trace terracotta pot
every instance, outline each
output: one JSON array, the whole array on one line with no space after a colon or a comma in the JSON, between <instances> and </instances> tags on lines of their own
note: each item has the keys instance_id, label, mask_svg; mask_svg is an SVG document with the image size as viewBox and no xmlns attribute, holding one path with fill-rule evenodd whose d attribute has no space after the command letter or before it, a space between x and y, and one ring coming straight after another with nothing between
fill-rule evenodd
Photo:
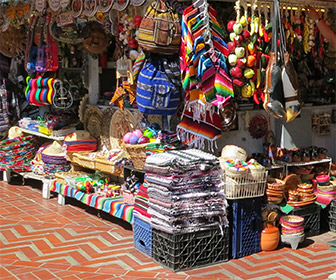
<instances>
[{"instance_id":1,"label":"terracotta pot","mask_svg":"<svg viewBox=\"0 0 336 280\"><path fill-rule=\"evenodd\" d=\"M266 251L270 251L275 250L278 246L280 239L280 235L278 227L276 227L271 224L267 223L267 224L264 230L262 231L261 236L261 250Z\"/></svg>"}]
</instances>

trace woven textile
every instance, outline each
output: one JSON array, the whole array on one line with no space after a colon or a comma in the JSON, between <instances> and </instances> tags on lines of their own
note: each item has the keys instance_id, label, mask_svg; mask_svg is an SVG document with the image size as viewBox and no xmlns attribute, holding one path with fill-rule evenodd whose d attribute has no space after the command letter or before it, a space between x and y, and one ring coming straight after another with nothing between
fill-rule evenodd
<instances>
[{"instance_id":1,"label":"woven textile","mask_svg":"<svg viewBox=\"0 0 336 280\"><path fill-rule=\"evenodd\" d=\"M199 150L193 149L186 150L176 150L152 155L147 157L144 169L146 172L147 191L149 199L149 207L147 212L151 217L150 221L153 228L170 233L183 233L197 231L217 227L222 228L228 225L226 214L227 203L223 193L220 190L219 183L221 182L219 164L217 157Z\"/></svg>"},{"instance_id":2,"label":"woven textile","mask_svg":"<svg viewBox=\"0 0 336 280\"><path fill-rule=\"evenodd\" d=\"M181 100L181 89L176 85L172 79L168 77L164 67L164 60L157 58L153 58L146 62L143 68L142 68L138 77L136 98L138 109L139 107L140 112L147 114L168 115L174 115ZM171 73L172 76L179 77L179 71Z\"/></svg>"},{"instance_id":3,"label":"woven textile","mask_svg":"<svg viewBox=\"0 0 336 280\"><path fill-rule=\"evenodd\" d=\"M93 208L101 210L110 214L118 218L120 218L130 223L134 222L133 221L133 210L134 206L129 204L125 204L122 198L107 198L104 196L93 194L89 194L85 193L67 185L64 185L54 180L51 185L50 190L54 192L59 193L65 196L71 197Z\"/></svg>"},{"instance_id":4,"label":"woven textile","mask_svg":"<svg viewBox=\"0 0 336 280\"><path fill-rule=\"evenodd\" d=\"M219 24L216 18L216 12L211 6L203 5L203 10L190 6L186 8L183 12L181 27L182 31L182 38L180 54L182 84L186 94L185 110L183 112L182 120L177 129L179 137L184 144L198 148L205 149L207 142L210 150L214 151L215 145L215 141L221 136L221 119L218 111L226 104L233 95L232 81L228 73L226 58L229 53L227 46L224 40L224 33Z\"/></svg>"}]
</instances>

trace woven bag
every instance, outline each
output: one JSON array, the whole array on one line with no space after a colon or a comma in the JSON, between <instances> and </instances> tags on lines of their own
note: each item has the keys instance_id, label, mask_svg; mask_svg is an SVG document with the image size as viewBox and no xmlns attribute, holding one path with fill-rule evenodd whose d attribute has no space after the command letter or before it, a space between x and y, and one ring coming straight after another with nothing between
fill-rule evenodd
<instances>
[{"instance_id":1,"label":"woven bag","mask_svg":"<svg viewBox=\"0 0 336 280\"><path fill-rule=\"evenodd\" d=\"M138 41L143 50L149 52L170 55L179 53L181 37L181 26L179 20L178 14L173 12L172 8L167 5L164 1L160 0L155 0L147 9L143 19L142 20L139 29L139 39Z\"/></svg>"}]
</instances>

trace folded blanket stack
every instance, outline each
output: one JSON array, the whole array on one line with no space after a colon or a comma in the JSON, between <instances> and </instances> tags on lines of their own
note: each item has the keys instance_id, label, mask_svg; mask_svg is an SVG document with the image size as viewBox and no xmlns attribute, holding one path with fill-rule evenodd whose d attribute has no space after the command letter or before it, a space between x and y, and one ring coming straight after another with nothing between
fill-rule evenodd
<instances>
[{"instance_id":1,"label":"folded blanket stack","mask_svg":"<svg viewBox=\"0 0 336 280\"><path fill-rule=\"evenodd\" d=\"M143 220L147 221L149 224L151 216L150 215L148 212L149 204L148 190L148 186L145 182L144 184L141 184L137 193L135 200L133 213L135 215Z\"/></svg>"},{"instance_id":2,"label":"folded blanket stack","mask_svg":"<svg viewBox=\"0 0 336 280\"><path fill-rule=\"evenodd\" d=\"M148 156L144 168L146 172L145 180L148 186L149 207L148 212L151 216L150 221L153 228L169 233L174 234L186 233L218 227L222 228L228 226L228 222L226 214L227 203L223 193L220 190L219 184L221 183L221 172L218 159L214 156L196 149L191 149L187 150L174 150Z\"/></svg>"}]
</instances>

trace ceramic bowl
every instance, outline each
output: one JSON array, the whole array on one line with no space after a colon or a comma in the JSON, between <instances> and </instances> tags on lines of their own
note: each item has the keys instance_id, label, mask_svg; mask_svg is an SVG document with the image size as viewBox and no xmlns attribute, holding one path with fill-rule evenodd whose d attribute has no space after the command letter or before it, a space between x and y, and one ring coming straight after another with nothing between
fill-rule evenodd
<instances>
[{"instance_id":1,"label":"ceramic bowl","mask_svg":"<svg viewBox=\"0 0 336 280\"><path fill-rule=\"evenodd\" d=\"M316 180L319 185L329 185L330 177L329 175L320 175L316 177Z\"/></svg>"},{"instance_id":2,"label":"ceramic bowl","mask_svg":"<svg viewBox=\"0 0 336 280\"><path fill-rule=\"evenodd\" d=\"M304 219L305 218L300 216L294 215L287 215L280 218L280 224L283 226L291 228L295 227L299 227L303 225Z\"/></svg>"}]
</instances>

